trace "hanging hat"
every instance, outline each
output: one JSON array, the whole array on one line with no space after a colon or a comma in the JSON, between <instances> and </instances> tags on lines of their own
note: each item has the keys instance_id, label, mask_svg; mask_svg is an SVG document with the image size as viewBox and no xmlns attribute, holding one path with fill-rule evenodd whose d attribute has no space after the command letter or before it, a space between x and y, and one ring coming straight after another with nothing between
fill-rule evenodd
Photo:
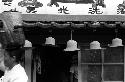
<instances>
[{"instance_id":1,"label":"hanging hat","mask_svg":"<svg viewBox=\"0 0 125 82\"><path fill-rule=\"evenodd\" d=\"M25 39L25 43L23 48L26 49L33 49L32 44L30 41L26 40Z\"/></svg>"},{"instance_id":2,"label":"hanging hat","mask_svg":"<svg viewBox=\"0 0 125 82\"><path fill-rule=\"evenodd\" d=\"M30 41L26 40L25 41L24 47L32 47L32 43Z\"/></svg>"},{"instance_id":3,"label":"hanging hat","mask_svg":"<svg viewBox=\"0 0 125 82\"><path fill-rule=\"evenodd\" d=\"M100 44L98 41L94 41L90 43L90 49L101 49Z\"/></svg>"},{"instance_id":4,"label":"hanging hat","mask_svg":"<svg viewBox=\"0 0 125 82\"><path fill-rule=\"evenodd\" d=\"M122 41L122 39L116 38L112 40L112 44L108 46L113 47L123 46Z\"/></svg>"},{"instance_id":5,"label":"hanging hat","mask_svg":"<svg viewBox=\"0 0 125 82\"><path fill-rule=\"evenodd\" d=\"M10 22L7 24L12 24L14 26L22 26L23 20L22 22L22 17L21 12L16 12L18 11L14 12L6 11L7 12L2 12L2 14L4 18L5 22Z\"/></svg>"},{"instance_id":6,"label":"hanging hat","mask_svg":"<svg viewBox=\"0 0 125 82\"><path fill-rule=\"evenodd\" d=\"M72 51L81 50L77 48L77 42L73 40L69 40L67 43L67 48L63 50L66 51Z\"/></svg>"},{"instance_id":7,"label":"hanging hat","mask_svg":"<svg viewBox=\"0 0 125 82\"><path fill-rule=\"evenodd\" d=\"M49 38L46 38L46 40L45 44L51 45L55 45L55 39L51 37L47 37Z\"/></svg>"}]
</instances>

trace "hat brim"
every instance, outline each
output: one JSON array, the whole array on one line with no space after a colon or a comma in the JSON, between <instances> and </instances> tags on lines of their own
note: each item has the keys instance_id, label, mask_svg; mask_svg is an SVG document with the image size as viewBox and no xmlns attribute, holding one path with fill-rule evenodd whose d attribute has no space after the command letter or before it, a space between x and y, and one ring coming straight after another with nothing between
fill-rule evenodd
<instances>
[{"instance_id":1,"label":"hat brim","mask_svg":"<svg viewBox=\"0 0 125 82\"><path fill-rule=\"evenodd\" d=\"M103 48L99 47L93 48L95 47L91 48L90 46L90 49L101 49Z\"/></svg>"},{"instance_id":2,"label":"hat brim","mask_svg":"<svg viewBox=\"0 0 125 82\"><path fill-rule=\"evenodd\" d=\"M92 48L93 49L103 49L101 48ZM91 48L90 48L90 49L91 49Z\"/></svg>"},{"instance_id":3,"label":"hat brim","mask_svg":"<svg viewBox=\"0 0 125 82\"><path fill-rule=\"evenodd\" d=\"M55 47L60 47L58 45L54 45L48 44L42 44L42 46L46 46Z\"/></svg>"},{"instance_id":4,"label":"hat brim","mask_svg":"<svg viewBox=\"0 0 125 82\"><path fill-rule=\"evenodd\" d=\"M63 50L66 51L79 51L81 49L76 48L78 49L73 49L67 48Z\"/></svg>"},{"instance_id":5,"label":"hat brim","mask_svg":"<svg viewBox=\"0 0 125 82\"><path fill-rule=\"evenodd\" d=\"M19 49L27 50L31 49L35 49L35 47L22 47ZM20 48L13 49L9 48L8 48L3 48L6 50L15 50Z\"/></svg>"},{"instance_id":6,"label":"hat brim","mask_svg":"<svg viewBox=\"0 0 125 82\"><path fill-rule=\"evenodd\" d=\"M125 45L114 45L110 44L107 46L112 47L116 47L123 46Z\"/></svg>"},{"instance_id":7,"label":"hat brim","mask_svg":"<svg viewBox=\"0 0 125 82\"><path fill-rule=\"evenodd\" d=\"M23 47L22 49L26 50L31 49L35 49L35 47Z\"/></svg>"},{"instance_id":8,"label":"hat brim","mask_svg":"<svg viewBox=\"0 0 125 82\"><path fill-rule=\"evenodd\" d=\"M84 49L87 50L98 50L107 49L105 48L98 48L94 49Z\"/></svg>"}]
</instances>

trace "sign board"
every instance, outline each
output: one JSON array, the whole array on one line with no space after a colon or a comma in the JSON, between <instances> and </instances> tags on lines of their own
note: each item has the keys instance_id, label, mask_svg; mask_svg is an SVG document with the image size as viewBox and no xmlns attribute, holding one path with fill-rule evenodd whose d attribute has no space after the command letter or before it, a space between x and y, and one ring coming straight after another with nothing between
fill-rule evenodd
<instances>
[{"instance_id":1,"label":"sign board","mask_svg":"<svg viewBox=\"0 0 125 82\"><path fill-rule=\"evenodd\" d=\"M0 13L2 13L4 11L18 11L25 15L24 18L24 20L37 21L35 20L42 21L76 21L87 21L96 20L107 21L111 19L113 21L120 21L120 20L124 21L125 9L125 5L124 0L17 0L0 0ZM28 14L26 15L24 14ZM86 16L87 14L87 18ZM103 16L104 15L106 16Z\"/></svg>"},{"instance_id":2,"label":"sign board","mask_svg":"<svg viewBox=\"0 0 125 82\"><path fill-rule=\"evenodd\" d=\"M0 3L0 12L7 11L18 11L23 13L24 14L48 14L65 15L124 15L125 13L125 5L123 0L114 0L116 1L112 0L17 0L19 1L15 0L1 0Z\"/></svg>"}]
</instances>

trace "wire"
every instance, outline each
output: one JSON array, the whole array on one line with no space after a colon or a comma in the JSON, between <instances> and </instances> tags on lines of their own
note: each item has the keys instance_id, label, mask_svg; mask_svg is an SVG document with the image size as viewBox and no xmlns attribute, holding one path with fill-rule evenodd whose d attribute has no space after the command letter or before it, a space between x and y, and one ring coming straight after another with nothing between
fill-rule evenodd
<instances>
[{"instance_id":1,"label":"wire","mask_svg":"<svg viewBox=\"0 0 125 82\"><path fill-rule=\"evenodd\" d=\"M71 41L72 39L72 32L73 30L71 28Z\"/></svg>"},{"instance_id":2,"label":"wire","mask_svg":"<svg viewBox=\"0 0 125 82\"><path fill-rule=\"evenodd\" d=\"M115 36L117 39L118 35L118 29L116 27L115 32L116 33Z\"/></svg>"}]
</instances>

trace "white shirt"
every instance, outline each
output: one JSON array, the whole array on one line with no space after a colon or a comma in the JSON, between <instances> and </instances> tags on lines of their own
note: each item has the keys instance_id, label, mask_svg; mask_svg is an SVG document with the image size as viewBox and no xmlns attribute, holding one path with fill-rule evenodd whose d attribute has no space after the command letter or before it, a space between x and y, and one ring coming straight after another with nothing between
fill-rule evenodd
<instances>
[{"instance_id":1,"label":"white shirt","mask_svg":"<svg viewBox=\"0 0 125 82\"><path fill-rule=\"evenodd\" d=\"M2 77L0 82L28 82L28 77L23 67L19 64L15 65L11 70L5 72L4 76Z\"/></svg>"}]
</instances>

